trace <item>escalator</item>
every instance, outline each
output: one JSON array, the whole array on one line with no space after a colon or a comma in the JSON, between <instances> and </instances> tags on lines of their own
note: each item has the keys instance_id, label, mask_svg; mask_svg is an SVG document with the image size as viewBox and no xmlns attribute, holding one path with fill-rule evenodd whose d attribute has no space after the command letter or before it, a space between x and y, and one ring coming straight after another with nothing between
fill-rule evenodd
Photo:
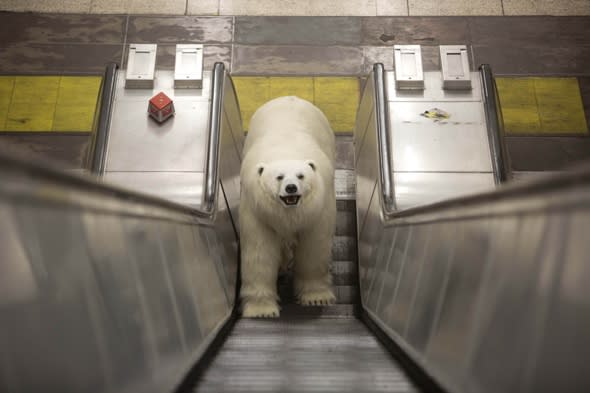
<instances>
[{"instance_id":1,"label":"escalator","mask_svg":"<svg viewBox=\"0 0 590 393\"><path fill-rule=\"evenodd\" d=\"M197 392L410 392L419 391L490 392L589 391L590 381L586 359L590 348L587 283L590 278L586 233L590 225L590 168L583 167L562 176L407 208L400 207L404 189L396 188L396 159L392 157L387 104L386 78L382 66L376 64L364 87L353 140L345 140L355 152L356 201L338 200L338 221L333 251L336 304L324 307L301 307L293 304L291 278L286 274L278 280L283 309L279 320L239 319L236 302L239 289L238 238L239 168L242 138L238 104L230 77L220 63L212 73L210 108L201 202L192 207L111 185L87 176L77 176L3 154L0 158L0 253L0 392L132 392L192 391ZM498 125L488 116L490 171L481 176L501 184L507 177ZM99 118L89 161L91 171L104 172L108 142L108 121ZM482 73L485 105L495 104L493 81L484 66ZM102 109L114 101L112 95L103 94ZM473 178L473 174L459 174L453 178ZM103 92L108 92L108 77Z\"/></svg>"}]
</instances>

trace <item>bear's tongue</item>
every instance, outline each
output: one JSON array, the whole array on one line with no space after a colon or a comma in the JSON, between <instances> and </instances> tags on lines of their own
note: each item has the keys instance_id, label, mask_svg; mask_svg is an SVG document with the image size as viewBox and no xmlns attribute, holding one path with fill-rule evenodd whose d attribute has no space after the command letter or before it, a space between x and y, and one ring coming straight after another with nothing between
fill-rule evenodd
<instances>
[{"instance_id":1,"label":"bear's tongue","mask_svg":"<svg viewBox=\"0 0 590 393\"><path fill-rule=\"evenodd\" d=\"M287 205L296 205L298 202L300 197L295 195L291 195L289 196L285 196L281 197L281 200Z\"/></svg>"}]
</instances>

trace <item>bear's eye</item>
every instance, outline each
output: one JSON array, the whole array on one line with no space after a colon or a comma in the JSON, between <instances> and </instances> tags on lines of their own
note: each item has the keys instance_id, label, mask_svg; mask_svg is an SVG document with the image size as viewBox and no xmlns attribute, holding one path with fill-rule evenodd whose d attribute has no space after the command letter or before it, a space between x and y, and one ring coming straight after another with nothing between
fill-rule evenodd
<instances>
[{"instance_id":1,"label":"bear's eye","mask_svg":"<svg viewBox=\"0 0 590 393\"><path fill-rule=\"evenodd\" d=\"M297 178L301 180L304 179L304 175L303 174L299 174L298 173Z\"/></svg>"},{"instance_id":2,"label":"bear's eye","mask_svg":"<svg viewBox=\"0 0 590 393\"><path fill-rule=\"evenodd\" d=\"M279 181L280 181L284 179L284 176L282 175L280 175L275 178Z\"/></svg>"}]
</instances>

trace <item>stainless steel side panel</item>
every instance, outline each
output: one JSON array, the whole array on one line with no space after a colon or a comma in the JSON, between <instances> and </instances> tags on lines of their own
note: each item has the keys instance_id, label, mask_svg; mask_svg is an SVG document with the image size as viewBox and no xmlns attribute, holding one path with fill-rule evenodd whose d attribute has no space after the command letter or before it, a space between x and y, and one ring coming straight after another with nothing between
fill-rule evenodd
<instances>
[{"instance_id":1,"label":"stainless steel side panel","mask_svg":"<svg viewBox=\"0 0 590 393\"><path fill-rule=\"evenodd\" d=\"M236 233L229 212L238 206L225 203L239 200L239 190L234 186L224 187L224 195L219 195L214 221L208 221L189 209L108 187L89 178L79 178L0 158L0 326L0 391L13 392L50 391L69 392L155 392L172 391L188 370L201 355L231 313L235 300L238 258ZM239 148L232 143L221 147L221 153L230 157L220 175L220 182L231 184L239 171ZM234 127L241 127L234 119Z\"/></svg>"},{"instance_id":2,"label":"stainless steel side panel","mask_svg":"<svg viewBox=\"0 0 590 393\"><path fill-rule=\"evenodd\" d=\"M566 178L554 177L493 192L494 178L491 169L482 168L481 147L473 156L467 148L456 158L432 146L454 147L440 140L433 127L418 127L397 140L393 129L393 169L396 212L385 213L380 199L380 182L377 164L376 130L362 125L369 123L372 105L361 102L362 113L357 118L366 118L355 131L355 144L363 134L362 145L356 147L355 167L359 184L357 191L357 216L363 219L358 232L360 294L364 310L400 347L448 392L590 392L590 309L588 285L590 281L588 230L590 226L590 166ZM425 94L388 90L391 112L440 99L450 106L479 107L481 98L474 91L429 96L428 89L435 82L427 73ZM431 146L411 166L403 155L405 147L412 146L420 132L425 137L414 146ZM487 190L486 194L443 202L429 207L423 204ZM460 138L469 138L467 127ZM440 125L440 138L444 138L444 127ZM481 132L481 141L487 140L486 132ZM393 121L393 128L404 124ZM458 166L463 161L467 169Z\"/></svg>"},{"instance_id":3,"label":"stainless steel side panel","mask_svg":"<svg viewBox=\"0 0 590 393\"><path fill-rule=\"evenodd\" d=\"M491 160L483 109L481 102L390 102L391 129L392 133L391 143L395 172L404 171L443 172L447 171L458 172L491 172ZM440 120L431 119L423 116L424 112L435 108L443 109L451 118Z\"/></svg>"},{"instance_id":4,"label":"stainless steel side panel","mask_svg":"<svg viewBox=\"0 0 590 393\"><path fill-rule=\"evenodd\" d=\"M413 217L384 226L377 219L372 222L378 229L368 231L363 244L372 245L370 253L360 252L359 275L368 278L360 281L363 304L377 322L450 392L513 392L564 391L581 392L590 390L590 376L586 360L590 353L590 318L587 313L590 270L586 268L590 247L585 235L590 225L590 184L576 189L570 187L567 191L518 197L466 207L456 206L440 213Z\"/></svg>"},{"instance_id":5,"label":"stainless steel side panel","mask_svg":"<svg viewBox=\"0 0 590 393\"><path fill-rule=\"evenodd\" d=\"M202 196L204 176L202 172L108 172L104 178L107 181L116 184L120 184L137 191L144 193L153 195L195 208L199 207Z\"/></svg>"},{"instance_id":6,"label":"stainless steel side panel","mask_svg":"<svg viewBox=\"0 0 590 393\"><path fill-rule=\"evenodd\" d=\"M394 178L396 201L399 210L403 210L422 205L427 201L432 203L456 197L470 195L490 190L494 188L494 181L493 174L489 173L473 173L431 172L394 172Z\"/></svg>"},{"instance_id":7,"label":"stainless steel side panel","mask_svg":"<svg viewBox=\"0 0 590 393\"><path fill-rule=\"evenodd\" d=\"M119 72L113 109L108 147L106 169L103 177L106 181L166 198L176 202L196 206L200 205L202 183L187 184L188 179L202 178L205 164L211 92L211 71L203 72L203 84L201 89L174 89L174 72L160 70L156 71L155 86L151 89L126 89L124 85L124 74ZM149 117L147 111L149 98L162 91L173 100L176 112L175 116L160 124Z\"/></svg>"},{"instance_id":8,"label":"stainless steel side panel","mask_svg":"<svg viewBox=\"0 0 590 393\"><path fill-rule=\"evenodd\" d=\"M116 100L112 120L107 167L107 172L158 171L162 172L171 171L203 171L204 165L204 147L206 143L206 134L209 106L208 102L188 101L174 102L177 114L162 124L156 122L146 114L147 101L124 101Z\"/></svg>"}]
</instances>

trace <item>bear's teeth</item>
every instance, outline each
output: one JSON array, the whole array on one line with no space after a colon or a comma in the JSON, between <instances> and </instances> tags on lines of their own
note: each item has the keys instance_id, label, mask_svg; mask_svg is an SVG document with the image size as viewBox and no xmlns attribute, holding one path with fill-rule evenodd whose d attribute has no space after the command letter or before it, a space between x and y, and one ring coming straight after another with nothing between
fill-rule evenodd
<instances>
[{"instance_id":1,"label":"bear's teeth","mask_svg":"<svg viewBox=\"0 0 590 393\"><path fill-rule=\"evenodd\" d=\"M296 205L298 202L300 197L298 196L285 196L280 198L286 205Z\"/></svg>"}]
</instances>

